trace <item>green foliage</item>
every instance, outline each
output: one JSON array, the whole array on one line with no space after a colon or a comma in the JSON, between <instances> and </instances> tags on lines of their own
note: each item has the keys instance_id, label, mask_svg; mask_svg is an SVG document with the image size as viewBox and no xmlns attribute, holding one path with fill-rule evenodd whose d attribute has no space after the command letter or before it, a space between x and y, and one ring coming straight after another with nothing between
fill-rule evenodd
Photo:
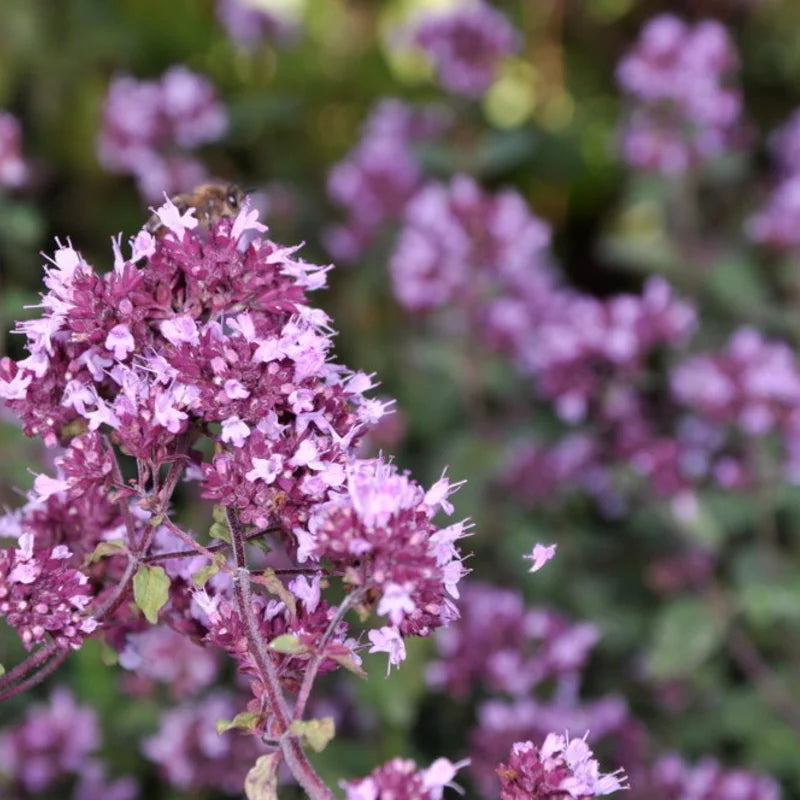
<instances>
[{"instance_id":1,"label":"green foliage","mask_svg":"<svg viewBox=\"0 0 800 800\"><path fill-rule=\"evenodd\" d=\"M148 621L152 624L158 623L158 613L168 600L170 581L163 567L159 566L152 567L141 563L133 579L134 600Z\"/></svg>"},{"instance_id":2,"label":"green foliage","mask_svg":"<svg viewBox=\"0 0 800 800\"><path fill-rule=\"evenodd\" d=\"M334 737L335 733L335 725L333 717L325 717L320 719L302 720L296 720L292 722L289 728L290 733L302 738L303 742L315 752L319 753L323 751Z\"/></svg>"}]
</instances>

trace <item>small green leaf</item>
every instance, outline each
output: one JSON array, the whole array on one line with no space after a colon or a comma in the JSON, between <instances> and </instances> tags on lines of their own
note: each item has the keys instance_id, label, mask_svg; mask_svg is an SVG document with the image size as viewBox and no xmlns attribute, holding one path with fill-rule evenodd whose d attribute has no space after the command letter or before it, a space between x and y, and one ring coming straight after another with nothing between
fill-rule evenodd
<instances>
[{"instance_id":1,"label":"small green leaf","mask_svg":"<svg viewBox=\"0 0 800 800\"><path fill-rule=\"evenodd\" d=\"M718 647L724 634L725 621L719 618L707 604L697 598L681 598L664 607L655 622L655 634L648 658L650 674L657 679L665 680L686 676L706 661Z\"/></svg>"},{"instance_id":2,"label":"small green leaf","mask_svg":"<svg viewBox=\"0 0 800 800\"><path fill-rule=\"evenodd\" d=\"M210 578L218 573L222 565L226 560L223 554L219 553L214 556L212 563L205 566L192 575L193 583L202 588Z\"/></svg>"},{"instance_id":3,"label":"small green leaf","mask_svg":"<svg viewBox=\"0 0 800 800\"><path fill-rule=\"evenodd\" d=\"M220 522L215 522L210 526L209 535L213 539L218 539L230 544L231 542L231 538L230 531L226 523Z\"/></svg>"},{"instance_id":4,"label":"small green leaf","mask_svg":"<svg viewBox=\"0 0 800 800\"><path fill-rule=\"evenodd\" d=\"M254 731L263 720L264 716L257 712L241 712L235 716L234 720L217 720L216 725L217 734L221 734L232 729L239 729L247 731Z\"/></svg>"},{"instance_id":5,"label":"small green leaf","mask_svg":"<svg viewBox=\"0 0 800 800\"><path fill-rule=\"evenodd\" d=\"M227 525L227 510L225 506L221 505L214 505L212 512L212 517L215 522Z\"/></svg>"},{"instance_id":6,"label":"small green leaf","mask_svg":"<svg viewBox=\"0 0 800 800\"><path fill-rule=\"evenodd\" d=\"M5 667L1 664L0 665L0 676L4 675L6 671Z\"/></svg>"},{"instance_id":7,"label":"small green leaf","mask_svg":"<svg viewBox=\"0 0 800 800\"><path fill-rule=\"evenodd\" d=\"M277 637L270 642L269 647L274 651L287 654L297 654L306 652L308 647L302 644L298 637L292 634L284 634Z\"/></svg>"},{"instance_id":8,"label":"small green leaf","mask_svg":"<svg viewBox=\"0 0 800 800\"><path fill-rule=\"evenodd\" d=\"M257 582L263 585L272 594L277 596L289 609L294 617L296 614L296 603L295 596L286 587L272 568L267 568L261 575L256 578Z\"/></svg>"},{"instance_id":9,"label":"small green leaf","mask_svg":"<svg viewBox=\"0 0 800 800\"><path fill-rule=\"evenodd\" d=\"M113 540L105 541L100 542L91 554L86 558L85 565L87 566L105 557L115 555L128 550L124 541L120 539Z\"/></svg>"},{"instance_id":10,"label":"small green leaf","mask_svg":"<svg viewBox=\"0 0 800 800\"><path fill-rule=\"evenodd\" d=\"M792 623L796 624L800 618L800 605L798 601L798 588L800 581L795 573L781 578L763 578L755 577L740 590L738 597L742 610L749 621L754 625L766 629L778 622Z\"/></svg>"},{"instance_id":11,"label":"small green leaf","mask_svg":"<svg viewBox=\"0 0 800 800\"><path fill-rule=\"evenodd\" d=\"M322 752L335 735L335 724L332 717L325 717L320 719L304 720L296 720L291 723L289 730L292 734L302 737L303 741L315 752Z\"/></svg>"},{"instance_id":12,"label":"small green leaf","mask_svg":"<svg viewBox=\"0 0 800 800\"><path fill-rule=\"evenodd\" d=\"M142 563L135 575L133 581L134 599L136 604L142 611L147 620L152 624L156 624L158 620L158 612L167 602L169 593L170 581L163 567L159 566L151 567Z\"/></svg>"},{"instance_id":13,"label":"small green leaf","mask_svg":"<svg viewBox=\"0 0 800 800\"><path fill-rule=\"evenodd\" d=\"M281 757L280 751L260 756L245 778L244 787L247 800L277 800L277 770Z\"/></svg>"}]
</instances>

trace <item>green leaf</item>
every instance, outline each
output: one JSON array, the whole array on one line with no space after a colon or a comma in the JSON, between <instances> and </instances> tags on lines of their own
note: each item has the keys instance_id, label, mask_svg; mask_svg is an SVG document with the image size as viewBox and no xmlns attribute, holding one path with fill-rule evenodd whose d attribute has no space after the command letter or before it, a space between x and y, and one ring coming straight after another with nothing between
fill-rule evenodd
<instances>
[{"instance_id":1,"label":"green leaf","mask_svg":"<svg viewBox=\"0 0 800 800\"><path fill-rule=\"evenodd\" d=\"M193 582L199 587L203 587L210 578L218 573L222 565L226 560L223 554L219 553L214 556L212 563L205 566L192 575Z\"/></svg>"},{"instance_id":2,"label":"green leaf","mask_svg":"<svg viewBox=\"0 0 800 800\"><path fill-rule=\"evenodd\" d=\"M0 665L0 676L4 675L6 671L5 667L1 664Z\"/></svg>"},{"instance_id":3,"label":"green leaf","mask_svg":"<svg viewBox=\"0 0 800 800\"><path fill-rule=\"evenodd\" d=\"M671 603L664 608L655 622L655 637L649 653L648 665L651 675L657 679L665 680L685 676L699 667L715 650L722 640L725 624L704 601L694 598L682 598Z\"/></svg>"},{"instance_id":4,"label":"green leaf","mask_svg":"<svg viewBox=\"0 0 800 800\"><path fill-rule=\"evenodd\" d=\"M147 620L152 624L156 624L158 620L158 613L168 600L170 581L163 567L159 566L151 567L142 563L135 575L133 581L134 599L137 605L142 611Z\"/></svg>"},{"instance_id":5,"label":"green leaf","mask_svg":"<svg viewBox=\"0 0 800 800\"><path fill-rule=\"evenodd\" d=\"M322 752L335 735L335 724L332 717L325 717L320 719L304 720L296 720L291 723L289 730L292 734L302 737L303 741L315 752Z\"/></svg>"},{"instance_id":6,"label":"green leaf","mask_svg":"<svg viewBox=\"0 0 800 800\"><path fill-rule=\"evenodd\" d=\"M244 787L247 800L277 800L277 770L281 757L280 751L260 756L245 778Z\"/></svg>"},{"instance_id":7,"label":"green leaf","mask_svg":"<svg viewBox=\"0 0 800 800\"><path fill-rule=\"evenodd\" d=\"M210 526L209 535L212 539L218 539L230 544L231 542L231 536L230 531L226 522L215 522Z\"/></svg>"},{"instance_id":8,"label":"green leaf","mask_svg":"<svg viewBox=\"0 0 800 800\"><path fill-rule=\"evenodd\" d=\"M100 542L93 551L87 558L84 564L87 566L105 557L114 555L128 551L125 542L121 539L113 539L115 540L104 541Z\"/></svg>"},{"instance_id":9,"label":"green leaf","mask_svg":"<svg viewBox=\"0 0 800 800\"><path fill-rule=\"evenodd\" d=\"M292 634L284 634L277 637L270 642L269 647L274 651L287 654L299 654L307 651L307 647L301 643L298 637Z\"/></svg>"},{"instance_id":10,"label":"green leaf","mask_svg":"<svg viewBox=\"0 0 800 800\"><path fill-rule=\"evenodd\" d=\"M264 719L263 714L256 712L242 712L236 715L233 720L217 720L216 725L217 734L221 734L232 729L239 729L247 731L254 731Z\"/></svg>"},{"instance_id":11,"label":"green leaf","mask_svg":"<svg viewBox=\"0 0 800 800\"><path fill-rule=\"evenodd\" d=\"M762 582L752 582L745 585L739 592L739 603L748 620L753 624L766 629L780 621L796 624L800 619L800 603L798 603L798 588L800 581L795 574L779 579L762 578Z\"/></svg>"}]
</instances>

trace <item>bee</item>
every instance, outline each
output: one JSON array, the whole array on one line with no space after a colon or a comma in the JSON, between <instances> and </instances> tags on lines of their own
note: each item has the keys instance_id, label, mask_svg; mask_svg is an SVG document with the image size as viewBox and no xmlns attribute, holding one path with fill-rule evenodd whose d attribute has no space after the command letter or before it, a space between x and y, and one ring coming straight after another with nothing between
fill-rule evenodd
<instances>
[{"instance_id":1,"label":"bee","mask_svg":"<svg viewBox=\"0 0 800 800\"><path fill-rule=\"evenodd\" d=\"M201 227L206 230L214 223L222 218L232 218L236 216L244 203L246 195L241 188L234 184L206 183L198 186L189 192L176 195L169 200L183 213L190 208L194 208ZM165 230L158 215L154 213L147 222L145 227L148 232L155 235L163 234Z\"/></svg>"}]
</instances>

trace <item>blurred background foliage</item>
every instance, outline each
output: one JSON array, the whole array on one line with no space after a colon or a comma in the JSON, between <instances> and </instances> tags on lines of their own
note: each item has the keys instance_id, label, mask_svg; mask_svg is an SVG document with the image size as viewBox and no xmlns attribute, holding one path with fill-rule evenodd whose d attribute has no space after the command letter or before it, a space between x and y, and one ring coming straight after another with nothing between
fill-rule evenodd
<instances>
[{"instance_id":1,"label":"blurred background foliage","mask_svg":"<svg viewBox=\"0 0 800 800\"><path fill-rule=\"evenodd\" d=\"M278 241L304 241L307 260L326 262L322 232L337 216L324 191L328 170L358 141L360 125L375 102L387 96L448 102L458 118L457 132L423 154L430 175L468 171L489 187L514 187L554 229L556 257L572 284L599 296L639 289L648 273L662 273L701 310L701 345L720 345L736 325L749 322L796 345L800 330L800 279L795 258L772 256L747 243L741 223L764 193L769 170L764 136L800 104L800 5L792 0L530 0L497 2L524 35L524 49L507 60L495 84L477 104L446 98L429 79L424 65L387 50L384 33L422 0L307 0L301 33L292 41L241 49L221 29L210 0L5 0L0 5L0 107L18 116L33 177L24 188L0 196L0 315L4 332L37 300L44 252L68 236L93 265L110 265L109 236L133 234L149 215L130 177L107 174L98 163L96 143L103 101L111 78L120 73L151 79L181 63L213 80L230 113L229 133L200 152L211 174L269 194L266 220ZM496 482L505 447L518 435L556 430L558 423L509 364L402 312L390 295L386 242L378 242L359 263L332 271L329 289L315 298L334 318L341 361L379 376L382 391L396 399L405 435L388 449L423 482L435 480L446 463L453 478L469 480L457 497L457 513L475 520L473 576L523 591L527 600L600 625L603 636L586 673L588 695L622 694L661 749L677 749L690 760L706 754L778 777L786 798L800 798L800 490L767 482L757 493L706 490L693 524L678 522L667 505L643 496L622 516L609 520L578 492L563 502L520 503ZM742 83L754 146L684 180L637 175L623 169L615 145L622 105L614 80L614 67L648 18L665 10L695 21L710 16L725 22L740 50ZM331 781L364 774L384 758L407 754L426 764L438 755L463 756L472 712L466 705L427 692L423 676L432 642L412 642L408 662L386 680L383 659L367 659L371 679L358 685L350 675L325 679L361 702L361 735L341 736L316 760ZM105 737L102 753L116 773L134 773L143 780L141 798L189 797L163 783L138 753L138 739L155 731L162 697L120 699L117 677L102 646L89 642L50 683L65 682L101 714ZM719 563L712 581L668 594L654 590L651 565L688 543L712 549ZM26 469L45 456L7 421L0 431L3 500L11 507L32 481ZM559 542L558 558L533 577L521 557L536 541ZM0 720L13 720L51 685L4 705ZM22 651L0 629L0 663L15 663ZM21 356L15 336L4 336L5 354Z\"/></svg>"}]
</instances>

